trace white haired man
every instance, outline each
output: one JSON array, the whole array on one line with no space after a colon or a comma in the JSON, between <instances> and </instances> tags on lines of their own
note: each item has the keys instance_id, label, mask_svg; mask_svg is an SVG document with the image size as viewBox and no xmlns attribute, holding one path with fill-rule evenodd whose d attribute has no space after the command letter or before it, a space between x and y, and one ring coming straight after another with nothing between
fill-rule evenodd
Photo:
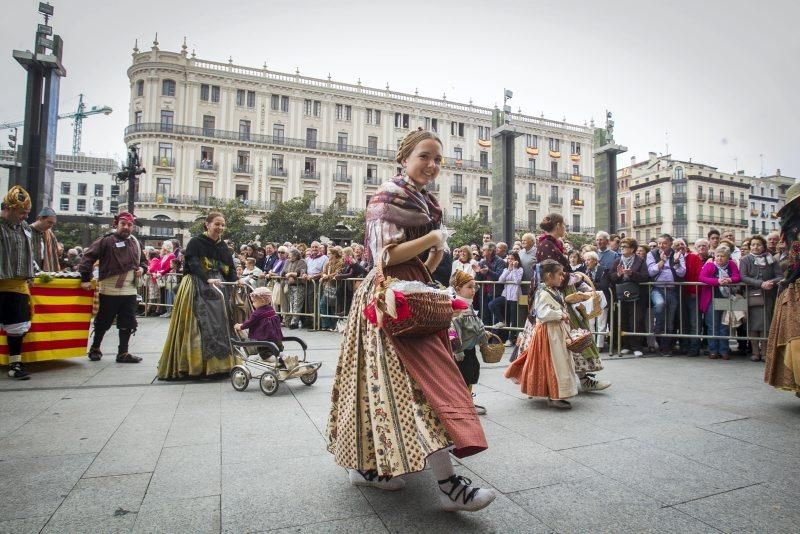
<instances>
[{"instance_id":1,"label":"white haired man","mask_svg":"<svg viewBox=\"0 0 800 534\"><path fill-rule=\"evenodd\" d=\"M595 243L597 247L597 253L599 265L607 271L611 269L615 261L619 258L620 254L609 248L609 241L610 237L608 233L604 231L601 231L596 234Z\"/></svg>"}]
</instances>

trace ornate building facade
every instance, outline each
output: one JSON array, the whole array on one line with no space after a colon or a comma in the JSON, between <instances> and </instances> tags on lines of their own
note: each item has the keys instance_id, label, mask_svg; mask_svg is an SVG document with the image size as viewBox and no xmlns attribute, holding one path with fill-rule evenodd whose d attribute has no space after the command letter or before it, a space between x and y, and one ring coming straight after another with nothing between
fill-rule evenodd
<instances>
[{"instance_id":1,"label":"ornate building facade","mask_svg":"<svg viewBox=\"0 0 800 534\"><path fill-rule=\"evenodd\" d=\"M491 108L432 98L364 86L268 70L198 59L183 46L180 52L163 51L155 41L149 52L135 49L128 75L130 82L130 123L125 132L125 143L140 145L140 158L148 173L141 177L137 198L137 216L186 221L195 220L212 199L239 199L256 210L252 221L281 201L307 194L313 196L312 213L336 202L350 215L363 208L379 185L399 172L394 159L399 141L412 129L420 127L437 132L444 144L445 164L433 188L449 220L476 212L488 221L491 216ZM561 212L573 231L593 231L594 198L591 127L517 114L511 119L521 132L516 149L516 216L519 230L534 225L549 211Z\"/></svg>"}]
</instances>

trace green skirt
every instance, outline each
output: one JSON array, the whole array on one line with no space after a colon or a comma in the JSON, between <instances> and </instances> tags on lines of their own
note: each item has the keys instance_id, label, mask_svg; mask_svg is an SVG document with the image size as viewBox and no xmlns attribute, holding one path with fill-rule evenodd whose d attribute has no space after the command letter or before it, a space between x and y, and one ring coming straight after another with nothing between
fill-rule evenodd
<instances>
[{"instance_id":1,"label":"green skirt","mask_svg":"<svg viewBox=\"0 0 800 534\"><path fill-rule=\"evenodd\" d=\"M194 313L195 283L192 276L185 276L178 289L175 299L166 340L158 366L157 378L161 380L200 377L229 373L231 369L236 363L236 356L232 353L223 358L215 357L204 359L203 349L199 325ZM226 325L219 325L219 332L213 334L229 338L229 333Z\"/></svg>"}]
</instances>

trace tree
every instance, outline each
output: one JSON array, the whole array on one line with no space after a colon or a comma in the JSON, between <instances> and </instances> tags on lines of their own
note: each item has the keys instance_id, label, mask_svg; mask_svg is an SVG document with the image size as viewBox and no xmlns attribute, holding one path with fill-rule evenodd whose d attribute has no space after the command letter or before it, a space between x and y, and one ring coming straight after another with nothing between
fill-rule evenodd
<instances>
[{"instance_id":1,"label":"tree","mask_svg":"<svg viewBox=\"0 0 800 534\"><path fill-rule=\"evenodd\" d=\"M91 244L99 237L105 233L112 231L112 228L104 225L73 223L66 223L58 222L53 228L54 233L59 242L64 246L65 250L79 246L85 247Z\"/></svg>"},{"instance_id":2,"label":"tree","mask_svg":"<svg viewBox=\"0 0 800 534\"><path fill-rule=\"evenodd\" d=\"M347 224L352 230L352 242L363 244L365 238L366 216L366 210L357 210L352 218L348 219Z\"/></svg>"},{"instance_id":3,"label":"tree","mask_svg":"<svg viewBox=\"0 0 800 534\"><path fill-rule=\"evenodd\" d=\"M236 199L231 199L227 201L222 201L214 198L211 203L211 207L202 211L200 216L204 217L193 224L190 230L192 235L199 235L205 230L204 223L205 218L210 212L215 211L221 212L225 219L226 227L223 238L232 240L235 244L239 245L252 242L255 238L255 233L247 228L249 224L248 215L252 215L254 211L242 202Z\"/></svg>"},{"instance_id":4,"label":"tree","mask_svg":"<svg viewBox=\"0 0 800 534\"><path fill-rule=\"evenodd\" d=\"M310 194L279 203L273 211L263 216L261 220L263 225L262 240L282 243L287 241L309 243L323 236L330 236L334 234L336 226L342 221L343 208L334 202L319 215L312 214L310 208L314 197Z\"/></svg>"},{"instance_id":5,"label":"tree","mask_svg":"<svg viewBox=\"0 0 800 534\"><path fill-rule=\"evenodd\" d=\"M566 236L565 240L572 244L573 249L579 249L583 246L587 244L594 244L594 236L585 234L573 234L571 233Z\"/></svg>"},{"instance_id":6,"label":"tree","mask_svg":"<svg viewBox=\"0 0 800 534\"><path fill-rule=\"evenodd\" d=\"M482 240L483 234L492 232L490 228L481 218L480 214L476 213L464 216L460 219L453 222L449 228L452 232L451 236L448 241L449 246L452 248L460 247L464 245L474 244L481 244Z\"/></svg>"}]
</instances>

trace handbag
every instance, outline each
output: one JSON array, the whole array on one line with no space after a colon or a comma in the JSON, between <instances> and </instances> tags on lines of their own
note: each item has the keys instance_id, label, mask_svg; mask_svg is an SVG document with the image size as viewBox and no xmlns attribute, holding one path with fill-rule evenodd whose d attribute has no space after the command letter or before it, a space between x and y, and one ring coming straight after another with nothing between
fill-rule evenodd
<instances>
[{"instance_id":1,"label":"handbag","mask_svg":"<svg viewBox=\"0 0 800 534\"><path fill-rule=\"evenodd\" d=\"M337 288L335 283L327 282L323 288L323 295L328 303L330 305L334 304L337 299Z\"/></svg>"},{"instance_id":2,"label":"handbag","mask_svg":"<svg viewBox=\"0 0 800 534\"><path fill-rule=\"evenodd\" d=\"M452 301L448 295L434 291L429 292L413 293L405 295L410 313L408 317L398 321L388 317L381 327L388 335L395 337L408 337L434 334L446 330L450 327L453 312ZM392 244L384 248L377 263L376 281L375 288L376 295L381 292L390 291L388 282L384 272L387 251L396 245ZM431 286L434 282L424 263L416 256L413 261L421 267L425 278L424 282Z\"/></svg>"},{"instance_id":3,"label":"handbag","mask_svg":"<svg viewBox=\"0 0 800 534\"><path fill-rule=\"evenodd\" d=\"M615 284L615 294L618 300L625 302L630 302L638 300L640 295L640 287L638 283L630 281L626 281Z\"/></svg>"},{"instance_id":4,"label":"handbag","mask_svg":"<svg viewBox=\"0 0 800 534\"><path fill-rule=\"evenodd\" d=\"M765 300L763 290L760 288L754 290L750 290L747 295L747 301L749 307L757 307L765 305Z\"/></svg>"}]
</instances>

